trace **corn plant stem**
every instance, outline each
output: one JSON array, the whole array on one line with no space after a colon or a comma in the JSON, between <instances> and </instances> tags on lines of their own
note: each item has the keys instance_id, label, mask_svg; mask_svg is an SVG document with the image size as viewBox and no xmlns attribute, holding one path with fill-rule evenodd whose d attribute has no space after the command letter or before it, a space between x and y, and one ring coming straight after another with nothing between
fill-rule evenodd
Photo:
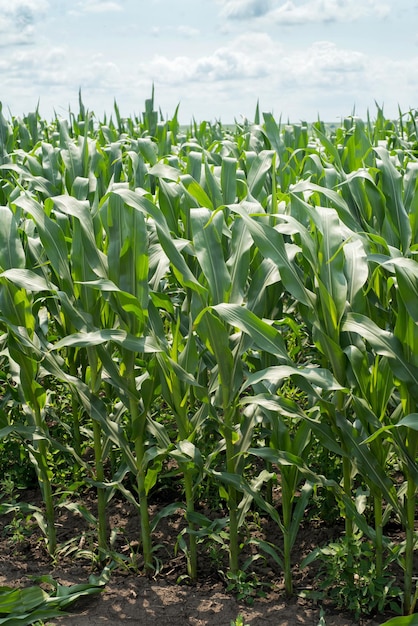
<instances>
[{"instance_id":1,"label":"corn plant stem","mask_svg":"<svg viewBox=\"0 0 418 626\"><path fill-rule=\"evenodd\" d=\"M273 501L273 478L270 478L266 483L265 496L265 500L268 504L272 505ZM273 464L269 461L265 461L265 467L268 472L271 473L273 468ZM265 448L270 447L270 437L266 437Z\"/></svg>"},{"instance_id":2,"label":"corn plant stem","mask_svg":"<svg viewBox=\"0 0 418 626\"><path fill-rule=\"evenodd\" d=\"M140 522L142 550L144 562L144 573L150 576L153 570L152 551L152 542L146 483L145 440L146 426L146 413L142 413L139 409L139 400L137 396L135 377L135 354L132 352L123 351L123 362L130 391L129 402L129 409L135 448L137 476L136 477L139 502Z\"/></svg>"},{"instance_id":3,"label":"corn plant stem","mask_svg":"<svg viewBox=\"0 0 418 626\"><path fill-rule=\"evenodd\" d=\"M39 469L38 478L45 506L45 513L47 525L47 546L50 556L54 556L56 551L57 544L55 524L55 515L51 483L49 476L49 471L47 461L47 443L42 437L37 444L38 457L39 457L38 465ZM34 407L34 414L36 427L41 433L45 430L39 405L36 403Z\"/></svg>"},{"instance_id":4,"label":"corn plant stem","mask_svg":"<svg viewBox=\"0 0 418 626\"><path fill-rule=\"evenodd\" d=\"M138 424L139 428L135 429L136 433L135 444L135 449L137 468L137 484L139 503L141 532L142 550L144 562L144 570L145 574L149 575L153 572L152 551L152 543L146 486L145 477L146 477L145 456L145 417L139 414L137 403L134 399L130 399L130 406L131 418L134 424Z\"/></svg>"},{"instance_id":5,"label":"corn plant stem","mask_svg":"<svg viewBox=\"0 0 418 626\"><path fill-rule=\"evenodd\" d=\"M77 454L81 457L81 444L80 421L80 405L76 391L72 389L71 394L72 422L73 437L74 445L74 449ZM70 374L75 377L77 376L77 369L73 357L74 355L72 350L72 354L69 356L71 357Z\"/></svg>"},{"instance_id":6,"label":"corn plant stem","mask_svg":"<svg viewBox=\"0 0 418 626\"><path fill-rule=\"evenodd\" d=\"M343 488L344 492L348 498L351 498L352 484L351 474L352 472L352 463L349 455L349 451L342 436L341 442L341 446L345 454L344 455L342 460L343 478ZM346 510L345 519L345 534L348 541L350 546L350 541L353 536L353 522L350 516ZM345 397L343 391L337 391L336 398L336 409L344 414L344 403Z\"/></svg>"},{"instance_id":7,"label":"corn plant stem","mask_svg":"<svg viewBox=\"0 0 418 626\"><path fill-rule=\"evenodd\" d=\"M196 537L193 533L195 526L190 520L189 516L194 513L195 507L194 503L193 484L193 470L190 470L187 463L180 463L180 468L183 473L186 505L186 517L189 517L188 522L189 530L192 531L189 535L189 553L187 556L187 561L188 575L193 582L197 580L197 548ZM182 440L186 440L188 436L187 419L187 412L178 408L175 411L178 432ZM173 389L177 391L175 381L173 381Z\"/></svg>"},{"instance_id":8,"label":"corn plant stem","mask_svg":"<svg viewBox=\"0 0 418 626\"><path fill-rule=\"evenodd\" d=\"M417 498L417 491L414 477L407 467L405 469L405 475L407 482L407 488L405 505L406 507L406 519L405 556L404 589L404 613L407 615L414 613L417 595L413 590L414 560L415 528L415 517ZM410 458L415 460L418 452L418 432L410 430L408 436L407 448Z\"/></svg>"},{"instance_id":9,"label":"corn plant stem","mask_svg":"<svg viewBox=\"0 0 418 626\"><path fill-rule=\"evenodd\" d=\"M375 541L376 572L376 577L379 578L383 575L383 530L382 517L383 519L382 510L383 506L382 501L382 497L380 493L376 493L373 498L374 504L374 512L375 534L376 534Z\"/></svg>"},{"instance_id":10,"label":"corn plant stem","mask_svg":"<svg viewBox=\"0 0 418 626\"><path fill-rule=\"evenodd\" d=\"M106 506L106 495L104 487L97 486L97 493L98 519L98 540L100 559L103 560L107 551L107 529ZM98 422L93 420L93 439L95 462L95 476L98 483L103 483L105 478L104 473L102 446L102 434L100 425Z\"/></svg>"},{"instance_id":11,"label":"corn plant stem","mask_svg":"<svg viewBox=\"0 0 418 626\"><path fill-rule=\"evenodd\" d=\"M191 532L189 536L189 553L187 556L187 562L188 574L192 582L197 581L197 551L196 536ZM186 464L181 464L183 472L185 492L186 506L186 512L187 516L194 513L193 481L191 473L187 468ZM189 529L191 531L195 530L195 525L190 521L188 521Z\"/></svg>"},{"instance_id":12,"label":"corn plant stem","mask_svg":"<svg viewBox=\"0 0 418 626\"><path fill-rule=\"evenodd\" d=\"M293 584L291 562L291 551L292 547L291 542L291 532L292 506L292 495L286 478L282 476L281 486L282 508L282 518L284 531L283 536L283 552L284 578L285 592L287 596L291 596L293 593Z\"/></svg>"},{"instance_id":13,"label":"corn plant stem","mask_svg":"<svg viewBox=\"0 0 418 626\"><path fill-rule=\"evenodd\" d=\"M414 480L408 471L406 474L407 480L406 507L406 513L407 523L405 539L405 559L404 582L404 614L409 615L414 612L413 589L412 590L413 576L414 537L415 512L416 504L416 490Z\"/></svg>"},{"instance_id":14,"label":"corn plant stem","mask_svg":"<svg viewBox=\"0 0 418 626\"><path fill-rule=\"evenodd\" d=\"M80 423L80 406L77 397L76 392L72 390L71 395L72 423L73 441L74 449L78 456L81 456L81 446Z\"/></svg>"},{"instance_id":15,"label":"corn plant stem","mask_svg":"<svg viewBox=\"0 0 418 626\"><path fill-rule=\"evenodd\" d=\"M184 480L186 507L186 517L188 518L189 536L189 550L187 556L187 566L188 574L192 582L197 581L197 548L196 537L193 532L195 529L195 524L190 521L190 517L194 512L195 508L194 504L193 483L193 469L188 468L188 463L180 463L180 468L183 473ZM181 440L187 440L190 434L190 424L188 418L188 405L182 397L180 381L172 372L170 381L171 395L178 433ZM180 333L180 318L179 316L176 325L173 325L173 344L172 357L176 362L179 349L178 341ZM190 387L187 391L187 397L190 393Z\"/></svg>"},{"instance_id":16,"label":"corn plant stem","mask_svg":"<svg viewBox=\"0 0 418 626\"><path fill-rule=\"evenodd\" d=\"M404 465L404 474L407 484L405 499L406 525L405 532L404 598L403 610L405 615L409 615L414 612L416 600L416 596L413 591L413 577L415 530L415 516L417 497L417 492L414 477L411 473L406 462ZM418 432L408 428L408 433L406 439L406 451L409 458L415 462L418 450ZM404 411L407 414L414 412L415 404L411 396L406 388L402 388L404 399Z\"/></svg>"},{"instance_id":17,"label":"corn plant stem","mask_svg":"<svg viewBox=\"0 0 418 626\"><path fill-rule=\"evenodd\" d=\"M228 486L228 506L230 522L229 525L229 566L232 574L236 574L239 569L239 561L238 557L239 551L238 521L237 510L237 495L236 488L230 484ZM235 406L232 410L230 409L225 412L225 431L226 453L226 460L227 472L233 476L236 472L235 449L232 434L233 436L235 421L234 423L235 410Z\"/></svg>"},{"instance_id":18,"label":"corn plant stem","mask_svg":"<svg viewBox=\"0 0 418 626\"><path fill-rule=\"evenodd\" d=\"M100 560L103 560L108 549L107 538L106 494L104 487L96 486L97 497L98 517L98 534L99 556ZM95 474L96 481L103 484L104 480L103 450L102 439L102 430L99 422L93 420L92 424L93 428L93 444L94 452ZM93 348L87 348L87 352L90 366L90 387L93 393L98 393L100 385L99 367L97 354Z\"/></svg>"},{"instance_id":19,"label":"corn plant stem","mask_svg":"<svg viewBox=\"0 0 418 626\"><path fill-rule=\"evenodd\" d=\"M347 497L351 497L351 490L352 484L351 475L352 467L351 460L346 456L344 456L342 461L343 469L343 489ZM346 511L345 518L345 535L348 540L352 539L353 535L353 521L350 516ZM346 451L344 444L343 447L344 451Z\"/></svg>"}]
</instances>

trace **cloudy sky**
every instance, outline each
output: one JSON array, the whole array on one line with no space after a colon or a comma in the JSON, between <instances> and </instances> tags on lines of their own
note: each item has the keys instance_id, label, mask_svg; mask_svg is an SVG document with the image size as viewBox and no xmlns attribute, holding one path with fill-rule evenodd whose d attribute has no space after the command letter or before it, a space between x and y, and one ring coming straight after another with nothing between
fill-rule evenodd
<instances>
[{"instance_id":1,"label":"cloudy sky","mask_svg":"<svg viewBox=\"0 0 418 626\"><path fill-rule=\"evenodd\" d=\"M69 107L77 113L79 87L86 107L101 118L104 112L111 113L115 98L122 115L140 114L154 82L156 104L168 118L180 102L180 122L187 124L193 117L199 121L220 119L225 124L246 116L252 120L258 99L262 110L292 121L321 119L332 123L353 112L364 117L368 108L374 116L376 100L389 116L418 106L418 0L0 0L0 97L4 114L19 116L34 110L39 99L41 116L49 118L55 113L66 115Z\"/></svg>"}]
</instances>

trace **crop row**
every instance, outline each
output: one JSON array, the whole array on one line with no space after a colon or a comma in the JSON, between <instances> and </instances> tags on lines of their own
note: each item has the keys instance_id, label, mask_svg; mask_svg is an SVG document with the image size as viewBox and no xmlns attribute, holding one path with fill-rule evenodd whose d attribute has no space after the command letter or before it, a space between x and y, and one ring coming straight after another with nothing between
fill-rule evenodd
<instances>
[{"instance_id":1,"label":"crop row","mask_svg":"<svg viewBox=\"0 0 418 626\"><path fill-rule=\"evenodd\" d=\"M43 529L50 554L57 552L53 454L63 455L97 491L97 550L103 561L109 550L107 506L117 492L137 507L144 572L153 572L153 533L160 518L184 510L185 530L177 540L187 557L188 577L196 581L199 546L215 534L228 550L230 573L240 572L241 533L251 507L274 520L283 535L283 547L250 537L282 570L288 595L293 591L291 556L301 522L315 491L331 491L344 519L347 540L360 533L374 544L377 578L384 576L386 554L393 554L404 572L402 610L412 614L417 598L412 567L417 540L415 519L418 478L418 264L418 177L416 116L412 111L393 122L378 108L376 120L349 117L333 130L321 123L283 125L266 113L228 128L205 122L181 129L175 116L164 122L149 99L142 117L123 119L115 104L115 119L99 121L80 102L80 114L46 123L36 112L22 119L0 117L0 302L1 438L21 441L35 467L44 502ZM182 501L172 502L150 519L149 497L164 475L181 487ZM197 504L208 484L217 489L227 511L226 519L204 517ZM64 432L62 439L53 436L48 425L58 389L70 408L71 422L54 413ZM337 478L310 466L314 447L340 459ZM404 543L393 545L384 532L387 522L395 519L404 531ZM278 485L281 506L271 497L273 482ZM94 449L94 462L86 461L86 447Z\"/></svg>"}]
</instances>

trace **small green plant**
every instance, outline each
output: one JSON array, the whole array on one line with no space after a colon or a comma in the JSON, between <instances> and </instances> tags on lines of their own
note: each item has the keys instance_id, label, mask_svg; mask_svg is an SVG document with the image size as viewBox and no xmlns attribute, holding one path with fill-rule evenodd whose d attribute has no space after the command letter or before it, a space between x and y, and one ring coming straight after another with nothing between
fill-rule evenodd
<instances>
[{"instance_id":1,"label":"small green plant","mask_svg":"<svg viewBox=\"0 0 418 626\"><path fill-rule=\"evenodd\" d=\"M242 570L238 570L238 572L234 573L230 571L225 574L222 573L224 579L226 583L226 591L234 593L238 601L243 601L249 605L253 605L255 597L256 598L266 597L265 587L270 585L269 584L259 580L255 573L249 574Z\"/></svg>"},{"instance_id":2,"label":"small green plant","mask_svg":"<svg viewBox=\"0 0 418 626\"><path fill-rule=\"evenodd\" d=\"M13 515L10 521L4 524L2 534L8 537L13 544L19 543L25 540L33 531L33 519L34 511L29 508L23 503L18 502L19 495L18 488L13 477L8 472L0 482L0 514L4 514L8 513Z\"/></svg>"},{"instance_id":3,"label":"small green plant","mask_svg":"<svg viewBox=\"0 0 418 626\"><path fill-rule=\"evenodd\" d=\"M12 502L16 502L18 495L16 490L16 486L15 481L9 473L6 473L3 478L0 482L0 499L8 500Z\"/></svg>"},{"instance_id":4,"label":"small green plant","mask_svg":"<svg viewBox=\"0 0 418 626\"><path fill-rule=\"evenodd\" d=\"M318 624L317 626L326 626L325 613L323 608L321 607L320 611L320 615L319 619Z\"/></svg>"},{"instance_id":5,"label":"small green plant","mask_svg":"<svg viewBox=\"0 0 418 626\"><path fill-rule=\"evenodd\" d=\"M22 441L12 436L8 439L0 439L0 474L4 477L0 483L0 493L8 493L7 489L7 482L10 487L12 482L15 490L35 487L37 483L36 473L32 463L30 461L28 453Z\"/></svg>"},{"instance_id":6,"label":"small green plant","mask_svg":"<svg viewBox=\"0 0 418 626\"><path fill-rule=\"evenodd\" d=\"M31 519L31 515L24 516L21 512L17 512L10 522L4 526L3 534L8 537L13 544L17 544L23 542L33 531Z\"/></svg>"},{"instance_id":7,"label":"small green plant","mask_svg":"<svg viewBox=\"0 0 418 626\"><path fill-rule=\"evenodd\" d=\"M384 573L377 577L375 552L372 542L363 539L359 533L349 539L345 537L324 547L314 550L304 562L304 566L316 558L321 564L316 578L319 582L318 591L311 593L318 599L328 598L339 608L353 612L356 619L362 616L368 616L388 608L393 611L400 613L399 599L402 595L402 591L395 583L395 576L391 574L389 565L394 562L396 557L392 554L388 556L384 565Z\"/></svg>"},{"instance_id":8,"label":"small green plant","mask_svg":"<svg viewBox=\"0 0 418 626\"><path fill-rule=\"evenodd\" d=\"M249 624L246 624L242 615L240 614L239 614L236 619L230 622L230 626L249 626Z\"/></svg>"}]
</instances>

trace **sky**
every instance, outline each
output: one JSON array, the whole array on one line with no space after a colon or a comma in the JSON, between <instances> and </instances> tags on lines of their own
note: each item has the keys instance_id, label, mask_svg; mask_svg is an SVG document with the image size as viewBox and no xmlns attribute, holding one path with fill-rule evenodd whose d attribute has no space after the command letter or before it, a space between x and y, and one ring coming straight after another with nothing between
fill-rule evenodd
<instances>
[{"instance_id":1,"label":"sky","mask_svg":"<svg viewBox=\"0 0 418 626\"><path fill-rule=\"evenodd\" d=\"M166 120L171 118L178 104L180 122L187 125L193 119L230 123L253 118L258 100L261 112L269 111L278 119L294 122L322 120L333 124L350 115L376 115L376 102L389 118L418 107L418 0L4 0L0 0L0 98L5 116L22 116L36 109L38 102L40 115L49 120L56 114L65 117L69 110L78 113L78 94L80 89L84 105L100 119L112 114L115 99L122 116L140 115L154 84L155 104Z\"/></svg>"}]
</instances>

